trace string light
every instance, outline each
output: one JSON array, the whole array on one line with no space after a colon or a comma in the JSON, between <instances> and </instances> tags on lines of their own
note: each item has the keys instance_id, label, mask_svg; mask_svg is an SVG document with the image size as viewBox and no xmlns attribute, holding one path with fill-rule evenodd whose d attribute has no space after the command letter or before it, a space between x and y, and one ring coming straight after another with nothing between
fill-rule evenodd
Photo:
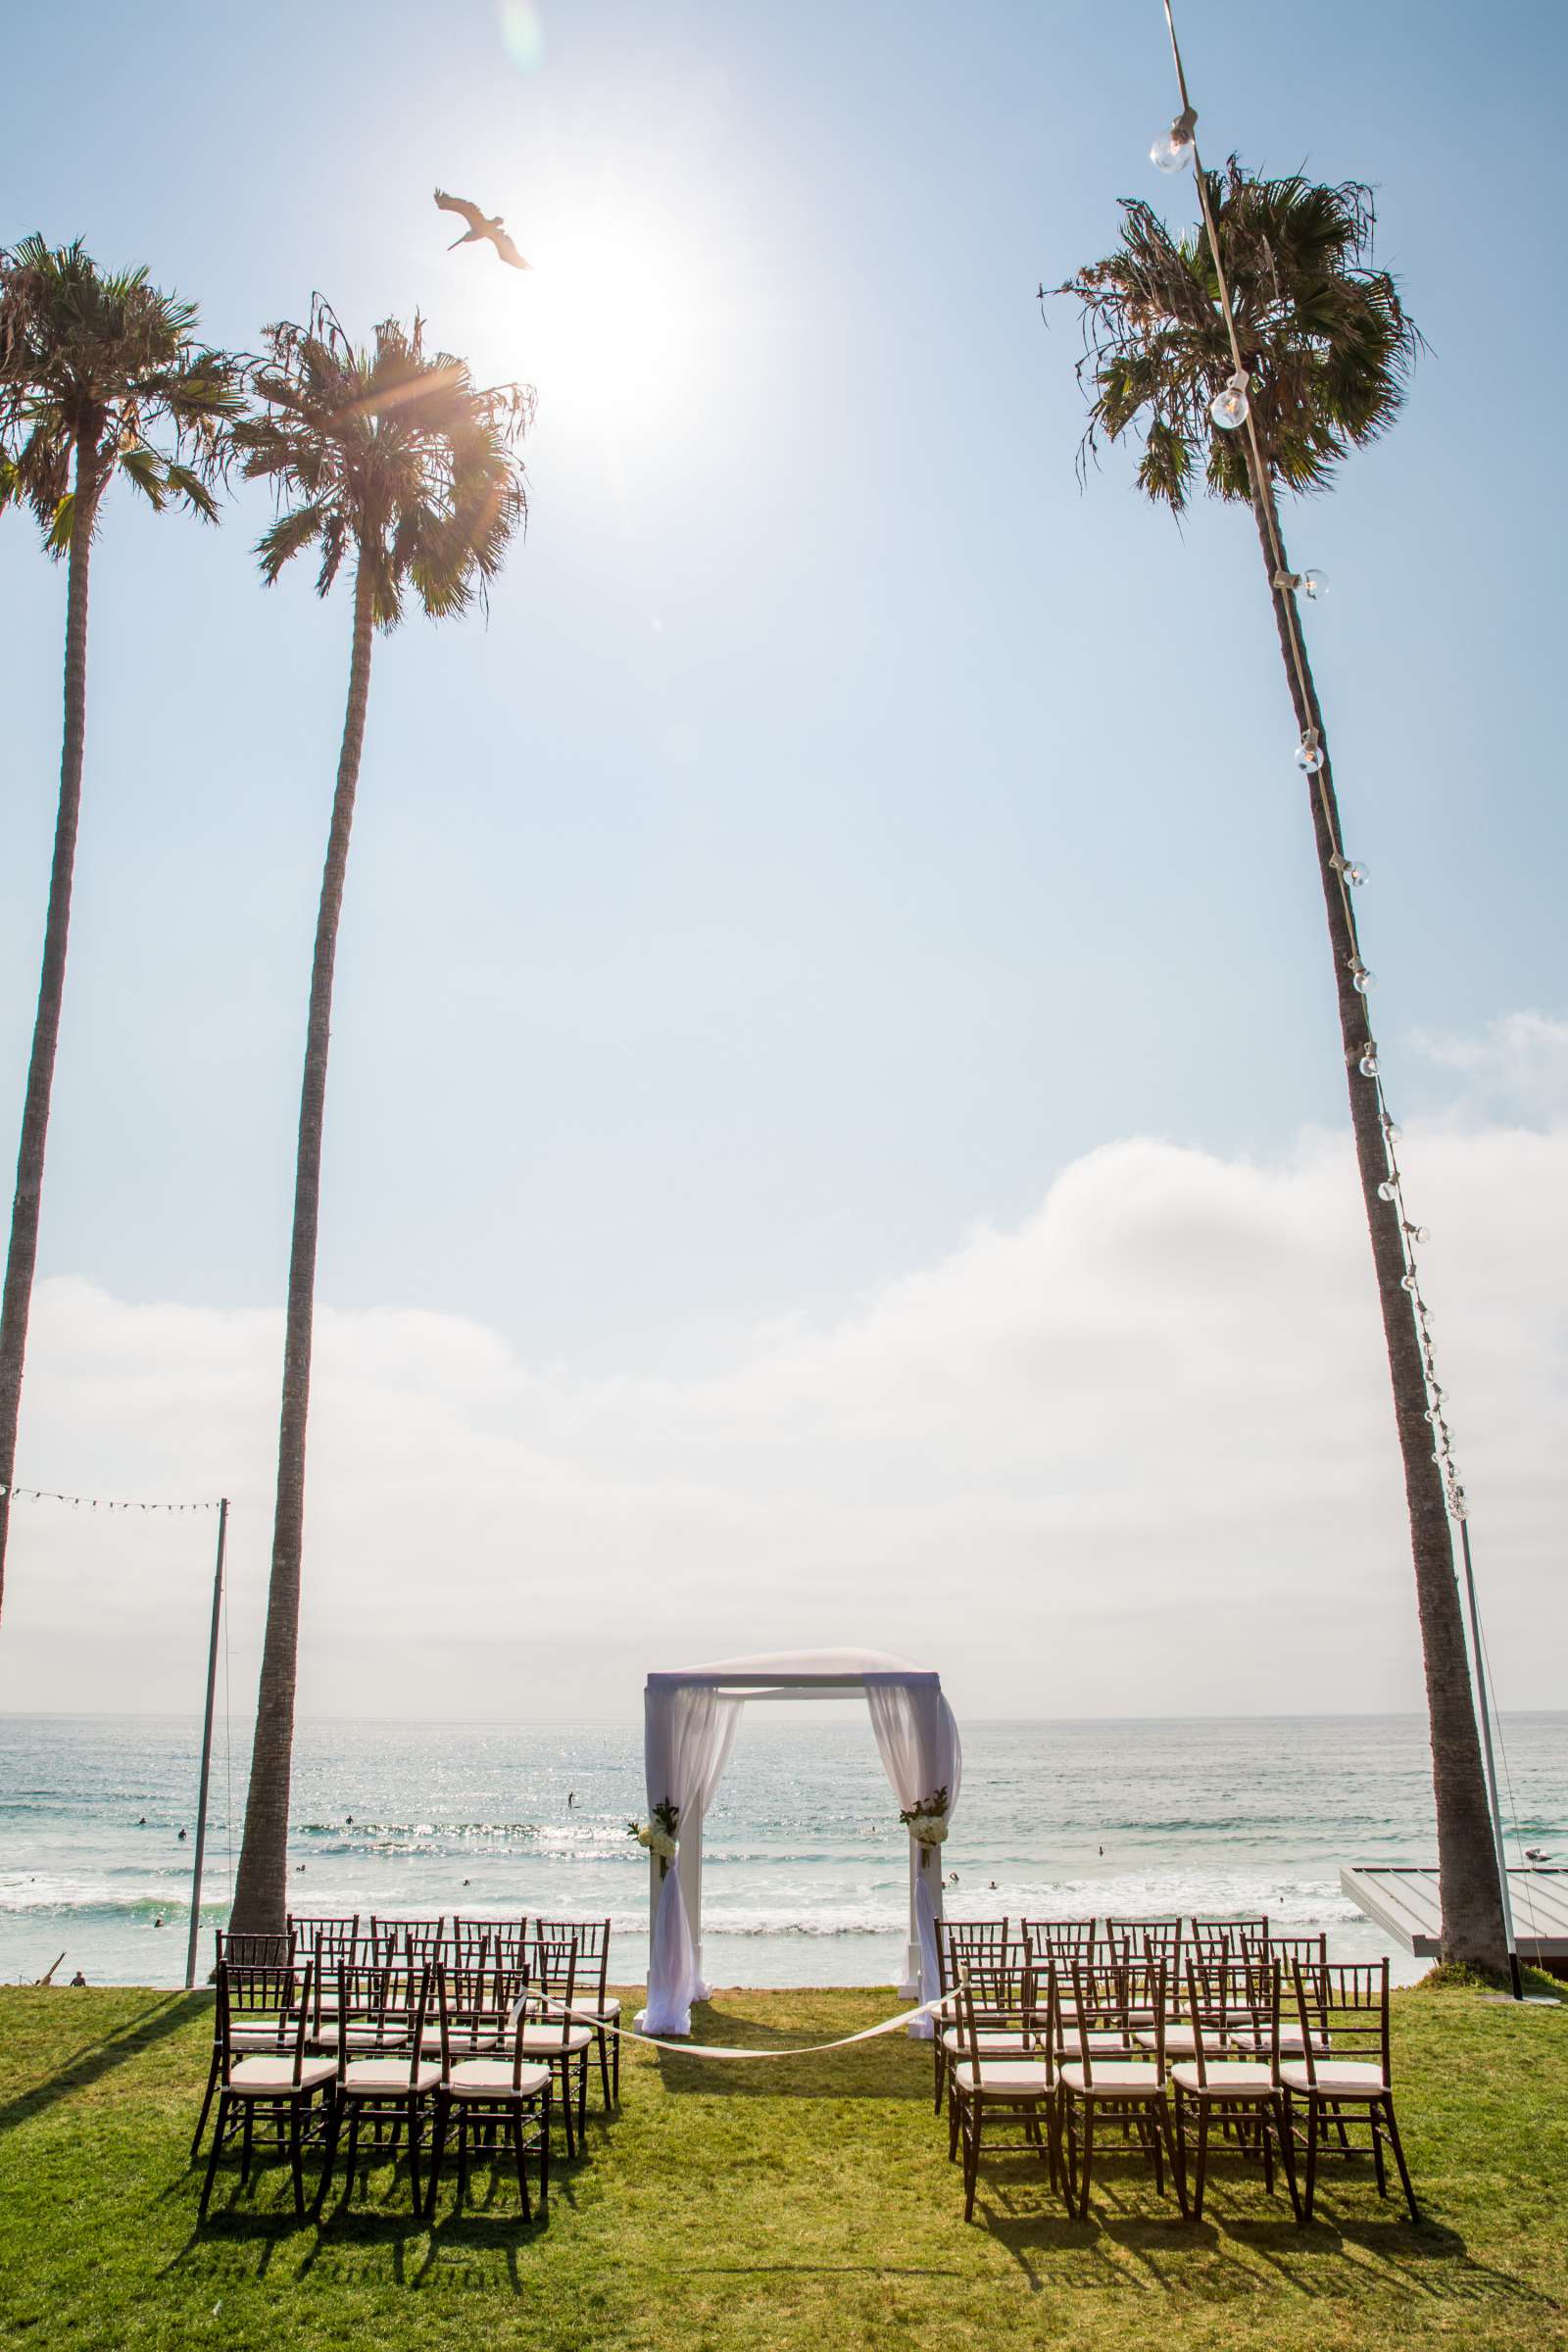
<instances>
[{"instance_id":1,"label":"string light","mask_svg":"<svg viewBox=\"0 0 1568 2352\"><path fill-rule=\"evenodd\" d=\"M1272 576L1300 710L1314 709L1298 623L1296 595L1318 601L1328 586L1326 575L1313 569L1297 573L1287 565L1272 504L1256 495L1267 474L1248 394L1249 376L1242 355L1226 270L1207 183L1196 140L1197 112L1191 102L1171 0L1163 1L1182 111L1151 156L1162 171L1175 172L1193 163L1204 230L1235 372L1210 407L1215 425L1228 432L1246 429L1254 499L1273 559ZM1389 1177L1378 1189L1381 1200L1400 1208L1399 1238L1404 1269L1399 1285L1411 1298L1416 1318L1426 1385L1441 1446L1433 1457L1443 1470L1448 1510L1457 1521L1468 1517L1468 1502L1451 1453L1451 1441L1442 1410L1446 1396L1437 1382L1431 1340L1431 1316L1421 1290L1414 1250L1430 1240L1428 1229L1402 1215L1402 1183L1395 1149L1402 1134L1388 1108L1375 1042L1369 1032L1354 1066L1377 1088L1379 1119L1387 1152ZM1366 881L1366 869L1346 857L1336 837L1337 828L1324 778L1316 788L1318 806L1332 845L1330 863L1340 883L1340 898L1351 952L1348 961L1357 992L1364 995L1373 978L1361 957L1351 891ZM1295 753L1298 764L1308 776L1323 777L1326 760L1317 726L1308 724Z\"/></svg>"},{"instance_id":2,"label":"string light","mask_svg":"<svg viewBox=\"0 0 1568 2352\"><path fill-rule=\"evenodd\" d=\"M93 1509L172 1513L211 1511L220 1507L217 1500L179 1502L111 1498L72 1494L60 1492L13 1487L8 1491L11 1501L26 1499L53 1501L78 1508L84 1504ZM0 1483L0 1496L8 1494L7 1488Z\"/></svg>"},{"instance_id":3,"label":"string light","mask_svg":"<svg viewBox=\"0 0 1568 2352\"><path fill-rule=\"evenodd\" d=\"M1238 431L1248 421L1250 412L1249 397L1250 374L1245 368L1239 366L1210 404L1210 414L1215 424L1227 431Z\"/></svg>"},{"instance_id":4,"label":"string light","mask_svg":"<svg viewBox=\"0 0 1568 2352\"><path fill-rule=\"evenodd\" d=\"M1150 150L1151 162L1163 172L1173 174L1183 170L1193 160L1195 149L1196 111L1189 104L1173 121L1168 130L1156 137Z\"/></svg>"},{"instance_id":5,"label":"string light","mask_svg":"<svg viewBox=\"0 0 1568 2352\"><path fill-rule=\"evenodd\" d=\"M1316 602L1326 594L1329 584L1327 575L1315 568L1300 572L1279 569L1272 575L1275 588L1299 593Z\"/></svg>"}]
</instances>

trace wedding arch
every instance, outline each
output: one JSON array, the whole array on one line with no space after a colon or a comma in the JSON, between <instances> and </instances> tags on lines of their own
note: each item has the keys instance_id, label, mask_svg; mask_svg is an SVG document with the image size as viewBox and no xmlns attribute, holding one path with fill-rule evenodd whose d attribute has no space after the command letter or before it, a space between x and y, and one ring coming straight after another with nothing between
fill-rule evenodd
<instances>
[{"instance_id":1,"label":"wedding arch","mask_svg":"<svg viewBox=\"0 0 1568 2352\"><path fill-rule=\"evenodd\" d=\"M645 1696L645 1771L649 1816L638 1832L651 1850L649 2000L637 2023L653 2035L688 2035L691 2002L709 1997L702 1958L703 1826L729 1759L744 1706L760 1701L844 1700L863 1692L878 1749L908 1830L908 1934L904 1993L932 2001L939 1991L935 1928L942 1911L942 1872L937 1852L959 1794L961 1751L957 1728L936 1673L871 1650L830 1649L725 1660L648 1676ZM930 2034L924 2019L911 2031Z\"/></svg>"}]
</instances>

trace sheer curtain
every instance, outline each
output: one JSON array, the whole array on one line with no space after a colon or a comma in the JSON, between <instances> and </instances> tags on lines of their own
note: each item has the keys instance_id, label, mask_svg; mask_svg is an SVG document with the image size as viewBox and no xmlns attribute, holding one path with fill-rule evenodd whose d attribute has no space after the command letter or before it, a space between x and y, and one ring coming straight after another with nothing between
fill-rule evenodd
<instances>
[{"instance_id":1,"label":"sheer curtain","mask_svg":"<svg viewBox=\"0 0 1568 2352\"><path fill-rule=\"evenodd\" d=\"M650 1819L655 1805L667 1800L677 1807L682 1838L691 1813L699 1823L708 1810L731 1754L743 1701L698 1684L648 1690L645 1696L645 1770ZM708 1988L698 1977L694 1944L682 1892L678 1863L671 1863L662 1881L650 1951L647 2006L635 2022L651 2034L689 2035L691 2001L707 1997Z\"/></svg>"},{"instance_id":2,"label":"sheer curtain","mask_svg":"<svg viewBox=\"0 0 1568 2352\"><path fill-rule=\"evenodd\" d=\"M956 1717L935 1682L916 1684L896 1676L871 1674L865 1678L868 1712L883 1763L902 1809L911 1808L942 1787L947 1788L949 1819L956 1812L961 1778L961 1749ZM936 1911L931 1889L933 1877L940 1874L940 1848L919 1847L913 1905L920 1951L920 2000L936 2000L940 1990L936 1941ZM930 2037L931 2024L923 2019L912 2031L920 2037Z\"/></svg>"}]
</instances>

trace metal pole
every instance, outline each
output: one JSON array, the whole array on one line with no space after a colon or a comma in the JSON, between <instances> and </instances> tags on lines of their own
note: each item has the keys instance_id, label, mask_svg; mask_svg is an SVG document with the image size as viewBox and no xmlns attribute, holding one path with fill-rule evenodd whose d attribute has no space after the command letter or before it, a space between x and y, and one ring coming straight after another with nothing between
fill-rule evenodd
<instances>
[{"instance_id":1,"label":"metal pole","mask_svg":"<svg viewBox=\"0 0 1568 2352\"><path fill-rule=\"evenodd\" d=\"M200 1911L216 1691L216 1681L223 1587L228 1500L225 1496L219 1502L219 1519L195 1840L185 1984L188 1990L195 1986L200 1924Z\"/></svg>"},{"instance_id":2,"label":"metal pole","mask_svg":"<svg viewBox=\"0 0 1568 2352\"><path fill-rule=\"evenodd\" d=\"M1514 1999L1523 1999L1521 1972L1514 1926L1493 1745L1486 1672L1482 1646L1467 1518L1459 1521L1466 1591L1485 1762L1498 1872L1501 1905L1507 1947L1511 1987Z\"/></svg>"}]
</instances>

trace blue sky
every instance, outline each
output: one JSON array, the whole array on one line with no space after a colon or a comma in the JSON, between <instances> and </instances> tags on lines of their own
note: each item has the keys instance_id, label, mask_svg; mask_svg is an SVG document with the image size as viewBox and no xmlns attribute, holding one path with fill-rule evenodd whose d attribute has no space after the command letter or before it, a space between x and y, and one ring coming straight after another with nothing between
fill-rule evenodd
<instances>
[{"instance_id":1,"label":"blue sky","mask_svg":"<svg viewBox=\"0 0 1568 2352\"><path fill-rule=\"evenodd\" d=\"M0 155L0 237L36 226L198 298L213 338L241 346L322 289L354 328L413 307L486 378L536 381L531 524L482 625L409 625L378 653L339 968L319 1291L330 1306L464 1317L564 1379L705 1377L780 1321L831 1322L956 1249L976 1225L1018 1226L1081 1155L1129 1136L1264 1161L1345 1114L1322 921L1285 687L1246 514L1195 512L1182 533L1137 501L1119 456L1078 487L1077 327L1065 304L1043 326L1033 290L1109 247L1121 194L1189 204L1145 159L1174 101L1156 6L727 8L612 0L328 10L30 13L11 28ZM1377 183L1381 246L1430 342L1398 430L1286 522L1293 554L1333 578L1309 627L1351 849L1372 871L1360 911L1396 1103L1442 1109L1446 1074L1410 1041L1562 1012L1559 606L1548 389L1564 375L1557 236L1563 30L1556 13L1330 2L1303 19L1188 2L1181 19L1207 154ZM95 556L86 801L40 1270L137 1302L235 1312L281 1299L306 969L343 695L348 614L299 576L264 594L249 552L267 509L241 498L218 530L144 515L118 493ZM11 516L0 523L9 818L0 885L0 1105L20 1102L56 780L63 580ZM445 251L436 181L504 211L537 276ZM41 1478L86 1479L53 1425Z\"/></svg>"}]
</instances>

